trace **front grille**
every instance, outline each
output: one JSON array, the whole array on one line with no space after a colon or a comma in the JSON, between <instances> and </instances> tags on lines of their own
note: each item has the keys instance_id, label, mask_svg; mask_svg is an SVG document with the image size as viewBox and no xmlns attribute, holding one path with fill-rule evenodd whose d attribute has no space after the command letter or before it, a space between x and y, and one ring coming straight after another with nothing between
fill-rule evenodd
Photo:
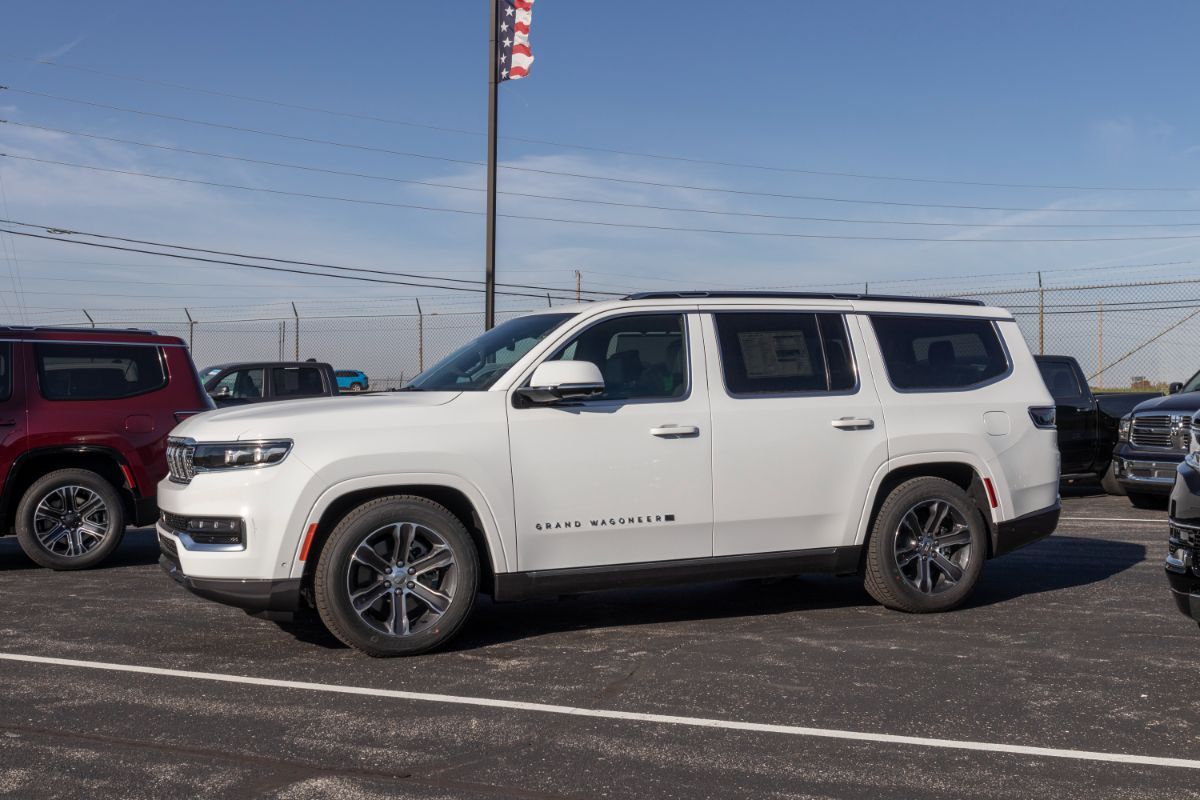
<instances>
[{"instance_id":1,"label":"front grille","mask_svg":"<svg viewBox=\"0 0 1200 800\"><path fill-rule=\"evenodd\" d=\"M160 511L160 519L164 526L173 531L188 531L188 518L164 511Z\"/></svg>"},{"instance_id":2,"label":"front grille","mask_svg":"<svg viewBox=\"0 0 1200 800\"><path fill-rule=\"evenodd\" d=\"M166 455L171 481L184 484L190 483L195 474L193 458L195 448L190 442L178 439L168 439Z\"/></svg>"},{"instance_id":3,"label":"front grille","mask_svg":"<svg viewBox=\"0 0 1200 800\"><path fill-rule=\"evenodd\" d=\"M1177 415L1139 415L1134 418L1131 427L1130 441L1134 446L1182 452L1186 452L1189 447L1189 438L1191 427L1191 419L1189 415L1175 414Z\"/></svg>"}]
</instances>

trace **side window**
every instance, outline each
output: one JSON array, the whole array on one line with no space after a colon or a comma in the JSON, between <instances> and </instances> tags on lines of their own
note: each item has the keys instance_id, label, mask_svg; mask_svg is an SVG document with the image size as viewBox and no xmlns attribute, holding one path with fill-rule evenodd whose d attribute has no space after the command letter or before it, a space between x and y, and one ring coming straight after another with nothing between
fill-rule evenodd
<instances>
[{"instance_id":1,"label":"side window","mask_svg":"<svg viewBox=\"0 0 1200 800\"><path fill-rule=\"evenodd\" d=\"M259 399L263 398L264 376L264 368L259 367L231 371L222 377L213 388L212 393L215 397L235 399Z\"/></svg>"},{"instance_id":2,"label":"side window","mask_svg":"<svg viewBox=\"0 0 1200 800\"><path fill-rule=\"evenodd\" d=\"M735 395L761 395L851 390L856 382L853 358L844 319L841 314L822 314L791 312L767 312L735 313L714 313L726 390Z\"/></svg>"},{"instance_id":3,"label":"side window","mask_svg":"<svg viewBox=\"0 0 1200 800\"><path fill-rule=\"evenodd\" d=\"M160 349L156 347L112 344L84 344L46 343L33 346L42 396L51 400L92 400L115 399L134 396L158 389L166 385L167 378Z\"/></svg>"},{"instance_id":4,"label":"side window","mask_svg":"<svg viewBox=\"0 0 1200 800\"><path fill-rule=\"evenodd\" d=\"M272 370L272 388L274 397L296 397L319 396L326 394L323 384L321 371L313 367L277 367Z\"/></svg>"},{"instance_id":5,"label":"side window","mask_svg":"<svg viewBox=\"0 0 1200 800\"><path fill-rule=\"evenodd\" d=\"M922 391L969 388L988 382L1006 373L1008 369L1007 357L994 324L988 320L929 316L889 315L872 315L871 320L880 344L889 378L896 389Z\"/></svg>"},{"instance_id":6,"label":"side window","mask_svg":"<svg viewBox=\"0 0 1200 800\"><path fill-rule=\"evenodd\" d=\"M1076 400L1084 397L1076 372L1069 363L1058 361L1039 361L1038 365L1045 384L1055 400L1062 401Z\"/></svg>"},{"instance_id":7,"label":"side window","mask_svg":"<svg viewBox=\"0 0 1200 800\"><path fill-rule=\"evenodd\" d=\"M597 400L666 399L682 397L687 389L688 377L683 315L677 314L634 314L606 320L589 327L556 353L551 359L590 361L598 366L605 380L605 392Z\"/></svg>"},{"instance_id":8,"label":"side window","mask_svg":"<svg viewBox=\"0 0 1200 800\"><path fill-rule=\"evenodd\" d=\"M12 344L5 342L0 344L0 401L8 400L12 394Z\"/></svg>"}]
</instances>

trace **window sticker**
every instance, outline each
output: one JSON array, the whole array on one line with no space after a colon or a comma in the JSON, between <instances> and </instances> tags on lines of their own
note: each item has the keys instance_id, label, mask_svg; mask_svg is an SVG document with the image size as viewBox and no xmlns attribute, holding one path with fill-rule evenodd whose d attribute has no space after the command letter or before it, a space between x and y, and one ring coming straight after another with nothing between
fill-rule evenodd
<instances>
[{"instance_id":1,"label":"window sticker","mask_svg":"<svg viewBox=\"0 0 1200 800\"><path fill-rule=\"evenodd\" d=\"M737 333L747 378L791 377L808 376L813 374L811 359L804 332L799 330L777 331L744 331Z\"/></svg>"}]
</instances>

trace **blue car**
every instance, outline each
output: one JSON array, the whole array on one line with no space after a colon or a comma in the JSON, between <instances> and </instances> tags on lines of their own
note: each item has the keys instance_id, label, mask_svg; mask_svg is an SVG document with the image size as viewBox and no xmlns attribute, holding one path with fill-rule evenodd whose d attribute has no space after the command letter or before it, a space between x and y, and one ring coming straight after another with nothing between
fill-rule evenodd
<instances>
[{"instance_id":1,"label":"blue car","mask_svg":"<svg viewBox=\"0 0 1200 800\"><path fill-rule=\"evenodd\" d=\"M358 370L340 370L335 373L338 390L354 392L364 391L369 388L369 383L367 375L363 372Z\"/></svg>"}]
</instances>

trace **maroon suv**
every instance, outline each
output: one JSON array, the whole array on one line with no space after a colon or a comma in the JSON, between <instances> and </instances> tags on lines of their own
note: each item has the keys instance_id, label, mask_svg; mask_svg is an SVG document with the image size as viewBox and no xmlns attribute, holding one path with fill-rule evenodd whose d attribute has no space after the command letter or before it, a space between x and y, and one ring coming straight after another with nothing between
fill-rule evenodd
<instances>
[{"instance_id":1,"label":"maroon suv","mask_svg":"<svg viewBox=\"0 0 1200 800\"><path fill-rule=\"evenodd\" d=\"M15 532L25 553L38 564L55 569L77 569L95 566L118 547L127 523L145 525L154 521L156 484L167 474L165 443L168 432L182 419L211 407L183 341L148 331L1 327L0 340L0 533Z\"/></svg>"}]
</instances>

